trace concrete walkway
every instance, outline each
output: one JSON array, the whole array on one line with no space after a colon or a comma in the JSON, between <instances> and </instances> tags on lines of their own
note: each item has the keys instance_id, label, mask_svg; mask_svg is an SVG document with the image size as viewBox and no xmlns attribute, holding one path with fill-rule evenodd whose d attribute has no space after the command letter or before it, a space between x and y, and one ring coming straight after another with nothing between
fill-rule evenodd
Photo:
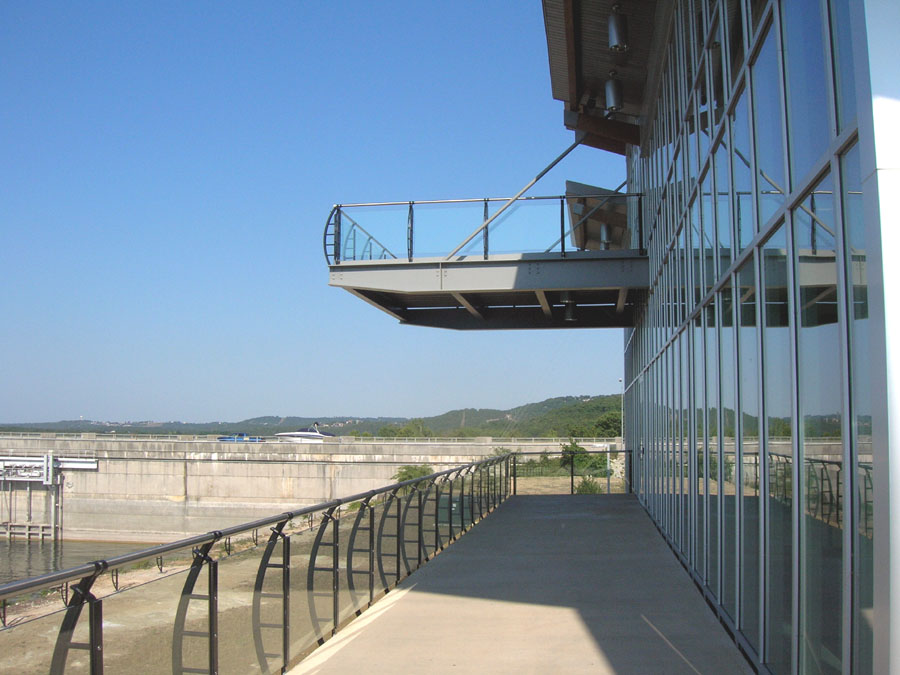
<instances>
[{"instance_id":1,"label":"concrete walkway","mask_svg":"<svg viewBox=\"0 0 900 675\"><path fill-rule=\"evenodd\" d=\"M476 527L411 576L293 670L291 675L345 673L658 673L753 673L633 496L628 495L577 496L514 496Z\"/></svg>"}]
</instances>

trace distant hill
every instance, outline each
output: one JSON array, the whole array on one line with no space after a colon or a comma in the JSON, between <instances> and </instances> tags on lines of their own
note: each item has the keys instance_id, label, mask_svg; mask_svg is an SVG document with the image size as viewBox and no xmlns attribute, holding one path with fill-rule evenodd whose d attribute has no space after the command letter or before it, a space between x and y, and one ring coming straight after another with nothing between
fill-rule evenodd
<instances>
[{"instance_id":1,"label":"distant hill","mask_svg":"<svg viewBox=\"0 0 900 675\"><path fill-rule=\"evenodd\" d=\"M556 397L506 410L468 408L450 411L436 416L423 418L379 417L370 418L336 417L262 416L235 422L206 422L200 423L171 421L103 422L87 420L72 420L46 423L0 424L0 431L90 432L103 433L212 435L239 432L268 436L309 426L317 421L323 430L339 435L474 437L479 436L512 437L614 436L619 434L620 395L612 395Z\"/></svg>"}]
</instances>

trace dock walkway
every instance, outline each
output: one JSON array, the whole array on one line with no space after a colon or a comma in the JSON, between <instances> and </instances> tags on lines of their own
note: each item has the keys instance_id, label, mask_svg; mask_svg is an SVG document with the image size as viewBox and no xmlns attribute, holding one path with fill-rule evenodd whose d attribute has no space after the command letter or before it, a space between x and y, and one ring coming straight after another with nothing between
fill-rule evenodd
<instances>
[{"instance_id":1,"label":"dock walkway","mask_svg":"<svg viewBox=\"0 0 900 675\"><path fill-rule=\"evenodd\" d=\"M502 673L753 673L633 495L513 496L489 517L406 580L291 671L292 675L407 672Z\"/></svg>"}]
</instances>

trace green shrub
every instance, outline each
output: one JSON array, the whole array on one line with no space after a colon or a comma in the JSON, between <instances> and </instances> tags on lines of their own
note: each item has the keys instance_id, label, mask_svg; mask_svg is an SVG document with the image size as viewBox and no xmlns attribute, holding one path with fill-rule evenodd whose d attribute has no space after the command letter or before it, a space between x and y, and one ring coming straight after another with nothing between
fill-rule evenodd
<instances>
[{"instance_id":1,"label":"green shrub","mask_svg":"<svg viewBox=\"0 0 900 675\"><path fill-rule=\"evenodd\" d=\"M575 488L575 494L602 494L602 486L591 476L583 476Z\"/></svg>"}]
</instances>

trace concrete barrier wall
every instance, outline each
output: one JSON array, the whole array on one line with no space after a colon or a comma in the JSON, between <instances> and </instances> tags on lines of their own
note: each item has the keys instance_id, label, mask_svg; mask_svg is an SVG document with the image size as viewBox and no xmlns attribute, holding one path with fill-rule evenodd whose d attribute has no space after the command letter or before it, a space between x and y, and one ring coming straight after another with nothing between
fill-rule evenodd
<instances>
[{"instance_id":1,"label":"concrete barrier wall","mask_svg":"<svg viewBox=\"0 0 900 675\"><path fill-rule=\"evenodd\" d=\"M69 539L163 542L386 486L400 466L428 464L436 471L490 456L499 450L530 452L559 452L560 440L533 441L477 438L460 442L371 440L344 438L320 444L304 444L285 442L231 443L202 440L151 440L87 437L0 435L0 455L29 456L52 453L55 457L89 457L98 460L97 471L66 471L61 477L63 537ZM26 485L7 483L8 497L18 521L26 511ZM49 502L36 486L31 497L33 521L49 522Z\"/></svg>"}]
</instances>

